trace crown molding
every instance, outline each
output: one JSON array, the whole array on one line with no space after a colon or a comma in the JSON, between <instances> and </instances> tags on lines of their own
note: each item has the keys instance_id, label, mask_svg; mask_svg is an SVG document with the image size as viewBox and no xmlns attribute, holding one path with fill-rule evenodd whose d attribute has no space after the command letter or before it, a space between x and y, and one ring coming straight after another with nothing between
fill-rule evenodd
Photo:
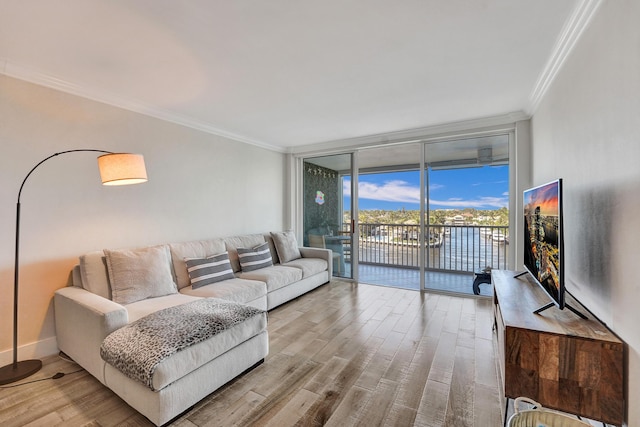
<instances>
[{"instance_id":1,"label":"crown molding","mask_svg":"<svg viewBox=\"0 0 640 427\"><path fill-rule=\"evenodd\" d=\"M555 79L559 71L572 51L581 36L590 23L603 0L581 0L576 7L573 13L565 25L558 39L551 55L537 81L530 96L529 105L526 111L532 117L544 96Z\"/></svg>"},{"instance_id":2,"label":"crown molding","mask_svg":"<svg viewBox=\"0 0 640 427\"><path fill-rule=\"evenodd\" d=\"M135 100L126 98L90 87L66 81L13 62L5 58L0 58L0 74L81 97L141 114L218 136L256 146L276 152L286 152L284 148L221 129L203 121L190 117L177 114L171 111L152 106Z\"/></svg>"},{"instance_id":3,"label":"crown molding","mask_svg":"<svg viewBox=\"0 0 640 427\"><path fill-rule=\"evenodd\" d=\"M464 136L477 136L482 134L513 130L516 122L530 119L529 115L522 111L517 111L500 115L417 128L399 131L331 141L294 147L289 150L290 153L298 156L341 151L347 151L358 148L369 148L382 145L395 144L441 139Z\"/></svg>"}]
</instances>

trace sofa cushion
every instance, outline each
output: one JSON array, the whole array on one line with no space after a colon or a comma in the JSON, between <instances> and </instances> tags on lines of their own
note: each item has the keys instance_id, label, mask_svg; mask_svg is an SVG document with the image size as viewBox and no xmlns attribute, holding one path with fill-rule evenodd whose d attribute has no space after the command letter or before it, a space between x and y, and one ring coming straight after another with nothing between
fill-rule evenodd
<instances>
[{"instance_id":1,"label":"sofa cushion","mask_svg":"<svg viewBox=\"0 0 640 427\"><path fill-rule=\"evenodd\" d=\"M289 262L282 265L286 266L298 268L302 270L303 274L303 279L328 270L328 264L326 260L317 258L300 258Z\"/></svg>"},{"instance_id":2,"label":"sofa cushion","mask_svg":"<svg viewBox=\"0 0 640 427\"><path fill-rule=\"evenodd\" d=\"M81 256L79 264L82 287L90 292L108 299L111 299L111 292L107 270L106 259L104 251L94 251Z\"/></svg>"},{"instance_id":3,"label":"sofa cushion","mask_svg":"<svg viewBox=\"0 0 640 427\"><path fill-rule=\"evenodd\" d=\"M205 258L185 259L190 279L191 285L194 289L226 280L231 279L235 277L229 260L228 253L225 252L214 256Z\"/></svg>"},{"instance_id":4,"label":"sofa cushion","mask_svg":"<svg viewBox=\"0 0 640 427\"><path fill-rule=\"evenodd\" d=\"M252 248L237 248L238 257L242 271L247 272L271 266L273 265L270 251L268 243L265 242Z\"/></svg>"},{"instance_id":5,"label":"sofa cushion","mask_svg":"<svg viewBox=\"0 0 640 427\"><path fill-rule=\"evenodd\" d=\"M283 232L273 232L271 233L280 263L284 264L295 259L301 258L301 256L295 234L291 231L287 231Z\"/></svg>"},{"instance_id":6,"label":"sofa cushion","mask_svg":"<svg viewBox=\"0 0 640 427\"><path fill-rule=\"evenodd\" d=\"M218 298L240 303L248 303L267 295L267 288L266 283L260 281L235 278L217 283L212 286L206 286L194 289L191 285L180 290L180 293L191 296L209 298L209 297Z\"/></svg>"},{"instance_id":7,"label":"sofa cushion","mask_svg":"<svg viewBox=\"0 0 640 427\"><path fill-rule=\"evenodd\" d=\"M250 234L248 235L237 236L224 238L224 243L230 259L234 272L240 271L240 263L238 257L237 248L252 248L260 244L265 242L265 237L261 234Z\"/></svg>"},{"instance_id":8,"label":"sofa cushion","mask_svg":"<svg viewBox=\"0 0 640 427\"><path fill-rule=\"evenodd\" d=\"M127 311L129 323L135 321L150 314L159 310L183 304L200 299L200 298L188 295L184 295L180 293L170 295L142 300L130 304L124 305L124 306Z\"/></svg>"},{"instance_id":9,"label":"sofa cushion","mask_svg":"<svg viewBox=\"0 0 640 427\"><path fill-rule=\"evenodd\" d=\"M225 244L223 239L209 239L196 241L173 243L169 244L172 260L178 290L191 285L184 258L204 258L226 252Z\"/></svg>"},{"instance_id":10,"label":"sofa cushion","mask_svg":"<svg viewBox=\"0 0 640 427\"><path fill-rule=\"evenodd\" d=\"M257 270L246 272L242 272L238 274L240 278L261 281L266 283L268 292L284 287L302 279L302 270L298 268L290 267L280 265L276 265Z\"/></svg>"},{"instance_id":11,"label":"sofa cushion","mask_svg":"<svg viewBox=\"0 0 640 427\"><path fill-rule=\"evenodd\" d=\"M162 296L177 293L177 289L171 271L171 259L168 246L162 245L135 249L115 250L104 249L111 288L113 301L123 305L148 298Z\"/></svg>"}]
</instances>

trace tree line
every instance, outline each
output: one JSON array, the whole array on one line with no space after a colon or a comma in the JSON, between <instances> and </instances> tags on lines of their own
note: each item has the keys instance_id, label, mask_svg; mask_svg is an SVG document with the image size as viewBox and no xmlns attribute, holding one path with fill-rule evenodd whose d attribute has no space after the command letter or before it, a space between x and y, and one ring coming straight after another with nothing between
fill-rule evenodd
<instances>
[{"instance_id":1,"label":"tree line","mask_svg":"<svg viewBox=\"0 0 640 427\"><path fill-rule=\"evenodd\" d=\"M429 224L444 224L451 221L457 216L462 216L466 224L472 224L492 226L507 226L509 223L509 210L505 207L493 210L484 210L472 208L456 209L437 209L428 211ZM407 210L403 208L394 211L388 210L360 210L358 217L359 223L403 224L419 224L420 216L420 210ZM344 212L345 223L349 220L351 216L349 211Z\"/></svg>"}]
</instances>

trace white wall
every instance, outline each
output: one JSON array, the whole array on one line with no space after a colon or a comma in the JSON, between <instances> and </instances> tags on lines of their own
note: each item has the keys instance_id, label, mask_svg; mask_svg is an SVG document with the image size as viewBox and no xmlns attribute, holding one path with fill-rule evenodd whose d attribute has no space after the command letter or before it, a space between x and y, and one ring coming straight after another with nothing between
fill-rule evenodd
<instances>
[{"instance_id":1,"label":"white wall","mask_svg":"<svg viewBox=\"0 0 640 427\"><path fill-rule=\"evenodd\" d=\"M82 253L105 248L128 247L246 233L282 230L284 226L285 155L212 135L0 75L0 319L0 366L11 361L15 208L20 183L30 169L39 161L56 152L76 148L90 148L141 153L145 158L150 182L141 185L121 187L103 187L100 183L95 154L91 153L73 153L51 159L36 170L26 183L22 194L19 346L23 346L18 359L55 352L55 334L52 305L53 292L66 284L70 270Z\"/></svg>"},{"instance_id":2,"label":"white wall","mask_svg":"<svg viewBox=\"0 0 640 427\"><path fill-rule=\"evenodd\" d=\"M537 185L561 176L564 180L565 234L566 271L569 290L628 344L628 426L640 425L640 336L640 283L639 268L640 222L637 217L640 212L640 28L640 2L633 0L604 1L532 118L533 147L532 151L533 181Z\"/></svg>"},{"instance_id":3,"label":"white wall","mask_svg":"<svg viewBox=\"0 0 640 427\"><path fill-rule=\"evenodd\" d=\"M510 172L509 197L509 210L512 212L509 230L509 235L514 237L509 246L509 253L510 257L509 268L518 271L524 271L524 246L519 236L524 236L523 191L531 187L531 125L530 120L525 120L516 122L515 134L510 138L509 157Z\"/></svg>"}]
</instances>

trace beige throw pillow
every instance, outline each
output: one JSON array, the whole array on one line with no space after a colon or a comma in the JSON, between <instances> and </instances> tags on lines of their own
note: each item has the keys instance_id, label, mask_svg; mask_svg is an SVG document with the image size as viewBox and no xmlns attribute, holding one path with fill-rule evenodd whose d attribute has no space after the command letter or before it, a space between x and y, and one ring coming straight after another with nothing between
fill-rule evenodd
<instances>
[{"instance_id":1,"label":"beige throw pillow","mask_svg":"<svg viewBox=\"0 0 640 427\"><path fill-rule=\"evenodd\" d=\"M169 248L165 245L126 250L104 250L111 287L113 301L123 305L149 298L162 296L177 293L177 289L171 271L171 261Z\"/></svg>"},{"instance_id":2,"label":"beige throw pillow","mask_svg":"<svg viewBox=\"0 0 640 427\"><path fill-rule=\"evenodd\" d=\"M283 264L293 260L301 258L301 255L295 235L292 231L287 231L283 232L270 232L273 239L278 257Z\"/></svg>"},{"instance_id":3,"label":"beige throw pillow","mask_svg":"<svg viewBox=\"0 0 640 427\"><path fill-rule=\"evenodd\" d=\"M103 251L94 251L84 255L79 258L79 265L83 288L93 293L112 300L105 255Z\"/></svg>"}]
</instances>

